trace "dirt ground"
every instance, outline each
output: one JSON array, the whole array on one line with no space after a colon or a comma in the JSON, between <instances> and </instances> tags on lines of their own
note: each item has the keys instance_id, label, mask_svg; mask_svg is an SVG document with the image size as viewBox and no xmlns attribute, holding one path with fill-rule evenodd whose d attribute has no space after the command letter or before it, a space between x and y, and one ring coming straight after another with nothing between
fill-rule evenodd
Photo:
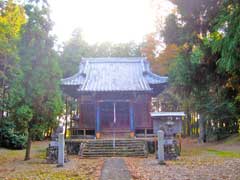
<instances>
[{"instance_id":1,"label":"dirt ground","mask_svg":"<svg viewBox=\"0 0 240 180\"><path fill-rule=\"evenodd\" d=\"M46 147L48 146L48 142L34 142L31 153L32 153L31 160L27 161L23 161L25 150L9 150L0 148L0 180L66 180L92 180L99 179L102 165L104 161L102 158L94 159L80 159L79 156L70 156L70 161L61 168L57 168L55 164L47 164L45 159Z\"/></svg>"},{"instance_id":2,"label":"dirt ground","mask_svg":"<svg viewBox=\"0 0 240 180\"><path fill-rule=\"evenodd\" d=\"M208 143L203 145L199 145L196 140L189 139L185 139L183 142L182 156L177 160L173 161L166 161L166 165L159 165L155 157L156 156L151 156L146 159L142 158L125 158L125 161L132 175L133 179L138 180L240 180L240 136L237 136L228 140L216 143Z\"/></svg>"},{"instance_id":3,"label":"dirt ground","mask_svg":"<svg viewBox=\"0 0 240 180\"><path fill-rule=\"evenodd\" d=\"M123 158L129 170L133 180L240 180L240 136L236 136L232 138L218 143L210 143L202 145L199 145L196 140L189 139L184 139L182 148L182 155L178 160L172 161L167 161L165 165L159 165L154 155L151 155L147 158ZM70 156L70 162L66 163L63 168L57 168L55 164L47 164L45 160L45 152L48 142L34 142L32 148L32 159L29 161L23 161L25 150L8 150L0 147L0 180L82 180L96 180L100 178L104 162L107 162L106 158L100 158L82 159L77 156Z\"/></svg>"}]
</instances>

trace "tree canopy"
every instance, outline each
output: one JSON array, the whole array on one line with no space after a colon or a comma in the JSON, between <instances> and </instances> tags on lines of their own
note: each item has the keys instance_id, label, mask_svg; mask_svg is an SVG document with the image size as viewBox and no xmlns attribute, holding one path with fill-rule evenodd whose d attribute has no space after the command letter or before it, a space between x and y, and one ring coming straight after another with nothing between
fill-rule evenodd
<instances>
[{"instance_id":1,"label":"tree canopy","mask_svg":"<svg viewBox=\"0 0 240 180\"><path fill-rule=\"evenodd\" d=\"M230 1L226 2L215 0L210 1L202 0L199 1L171 1L176 5L177 9L176 13L169 15L166 21L166 25L162 33L166 44L175 44L179 47L179 52L171 66L169 75L172 87L174 87L177 94L181 97L183 102L187 104L185 111L189 113L188 118L191 112L197 112L200 116L198 125L200 128L200 142L208 135L210 136L215 134L219 137L224 136L229 133L238 131L239 103L236 101L239 91L235 82L239 80L238 65L239 56L237 49L239 46L238 30L239 22L239 3Z\"/></svg>"},{"instance_id":2,"label":"tree canopy","mask_svg":"<svg viewBox=\"0 0 240 180\"><path fill-rule=\"evenodd\" d=\"M60 64L61 68L63 71L63 77L67 77L77 72L80 60L84 57L131 57L138 56L138 57L142 55L141 50L142 45L134 42L121 43L101 42L103 43L90 44L85 41L81 30L79 29L75 29L72 34L72 35L71 39L66 42L65 43L62 51L60 54Z\"/></svg>"},{"instance_id":3,"label":"tree canopy","mask_svg":"<svg viewBox=\"0 0 240 180\"><path fill-rule=\"evenodd\" d=\"M23 136L27 137L27 149L25 159L28 160L30 156L31 141L35 139L41 139L46 132L54 128L58 125L57 116L61 114L62 110L62 102L60 89L59 85L61 76L61 71L58 63L58 55L53 48L54 40L49 31L52 29L52 22L49 16L49 8L46 2L28 2L23 6L15 4L12 0L8 0L4 6L0 19L3 33L1 33L0 43L1 45L1 54L2 69L8 79L3 77L1 86L3 90L4 97L3 99L5 107L3 111L7 115L2 115L1 122L2 129L9 129L21 137ZM4 140L11 141L12 136L6 137L4 136ZM20 142L24 148L26 142L23 138ZM12 68L8 68L10 64ZM17 138L19 136L13 136ZM6 70L11 69L11 71Z\"/></svg>"}]
</instances>

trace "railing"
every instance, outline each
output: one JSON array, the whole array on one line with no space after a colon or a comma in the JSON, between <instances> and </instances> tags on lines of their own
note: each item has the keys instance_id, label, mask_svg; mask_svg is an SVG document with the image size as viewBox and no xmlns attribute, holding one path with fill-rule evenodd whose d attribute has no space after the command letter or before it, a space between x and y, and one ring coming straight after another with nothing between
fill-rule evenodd
<instances>
[{"instance_id":1,"label":"railing","mask_svg":"<svg viewBox=\"0 0 240 180\"><path fill-rule=\"evenodd\" d=\"M157 135L153 133L153 129L149 129L145 128L143 129L136 129L135 132L135 136L141 138L145 138L156 137Z\"/></svg>"},{"instance_id":2,"label":"railing","mask_svg":"<svg viewBox=\"0 0 240 180\"><path fill-rule=\"evenodd\" d=\"M85 129L75 128L71 128L70 131L70 138L75 139L91 139L95 138L95 130L93 129Z\"/></svg>"}]
</instances>

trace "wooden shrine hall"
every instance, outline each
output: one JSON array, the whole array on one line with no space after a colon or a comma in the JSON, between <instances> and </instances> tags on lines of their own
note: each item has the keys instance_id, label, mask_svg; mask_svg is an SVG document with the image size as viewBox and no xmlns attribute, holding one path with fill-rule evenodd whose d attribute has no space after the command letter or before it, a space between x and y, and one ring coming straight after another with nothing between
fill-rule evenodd
<instances>
[{"instance_id":1,"label":"wooden shrine hall","mask_svg":"<svg viewBox=\"0 0 240 180\"><path fill-rule=\"evenodd\" d=\"M61 80L61 85L64 92L77 100L79 113L75 119L74 124L71 128L72 135L84 135L89 134L93 135L97 138L103 137L104 134L112 134L113 132L117 134L124 134L125 136L134 137L135 133L143 130L153 132L153 123L150 112L151 110L151 98L163 91L167 84L167 77L160 76L153 73L151 71L149 63L146 58L140 57L127 57L125 58L83 58L80 63L79 70L76 74L68 78Z\"/></svg>"}]
</instances>

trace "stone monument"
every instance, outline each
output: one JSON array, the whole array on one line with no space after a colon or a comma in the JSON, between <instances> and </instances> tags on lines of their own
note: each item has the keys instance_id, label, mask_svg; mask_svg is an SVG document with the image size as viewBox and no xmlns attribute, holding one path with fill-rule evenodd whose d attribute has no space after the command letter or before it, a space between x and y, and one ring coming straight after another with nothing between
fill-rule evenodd
<instances>
[{"instance_id":1,"label":"stone monument","mask_svg":"<svg viewBox=\"0 0 240 180\"><path fill-rule=\"evenodd\" d=\"M162 165L163 165L165 164L164 159L164 132L161 130L159 130L158 133L158 163Z\"/></svg>"},{"instance_id":2,"label":"stone monument","mask_svg":"<svg viewBox=\"0 0 240 180\"><path fill-rule=\"evenodd\" d=\"M58 163L57 167L63 167L64 163L64 145L65 147L64 135L63 133L59 133L58 136Z\"/></svg>"},{"instance_id":3,"label":"stone monument","mask_svg":"<svg viewBox=\"0 0 240 180\"><path fill-rule=\"evenodd\" d=\"M64 149L64 145L65 145L64 139L63 127L61 126L59 126L53 134L52 133L50 144L49 142L49 147L47 148L46 157L48 163L59 163L59 160L58 162L59 156L59 154L62 153L62 152L58 152L63 150L63 154L64 153L65 153ZM63 158L66 163L67 160L67 156L65 155L66 156L62 155L64 156ZM59 139L59 137L62 138L63 138L63 139ZM58 135L62 134L61 135L61 136ZM60 163L60 164L64 164L62 163Z\"/></svg>"}]
</instances>

